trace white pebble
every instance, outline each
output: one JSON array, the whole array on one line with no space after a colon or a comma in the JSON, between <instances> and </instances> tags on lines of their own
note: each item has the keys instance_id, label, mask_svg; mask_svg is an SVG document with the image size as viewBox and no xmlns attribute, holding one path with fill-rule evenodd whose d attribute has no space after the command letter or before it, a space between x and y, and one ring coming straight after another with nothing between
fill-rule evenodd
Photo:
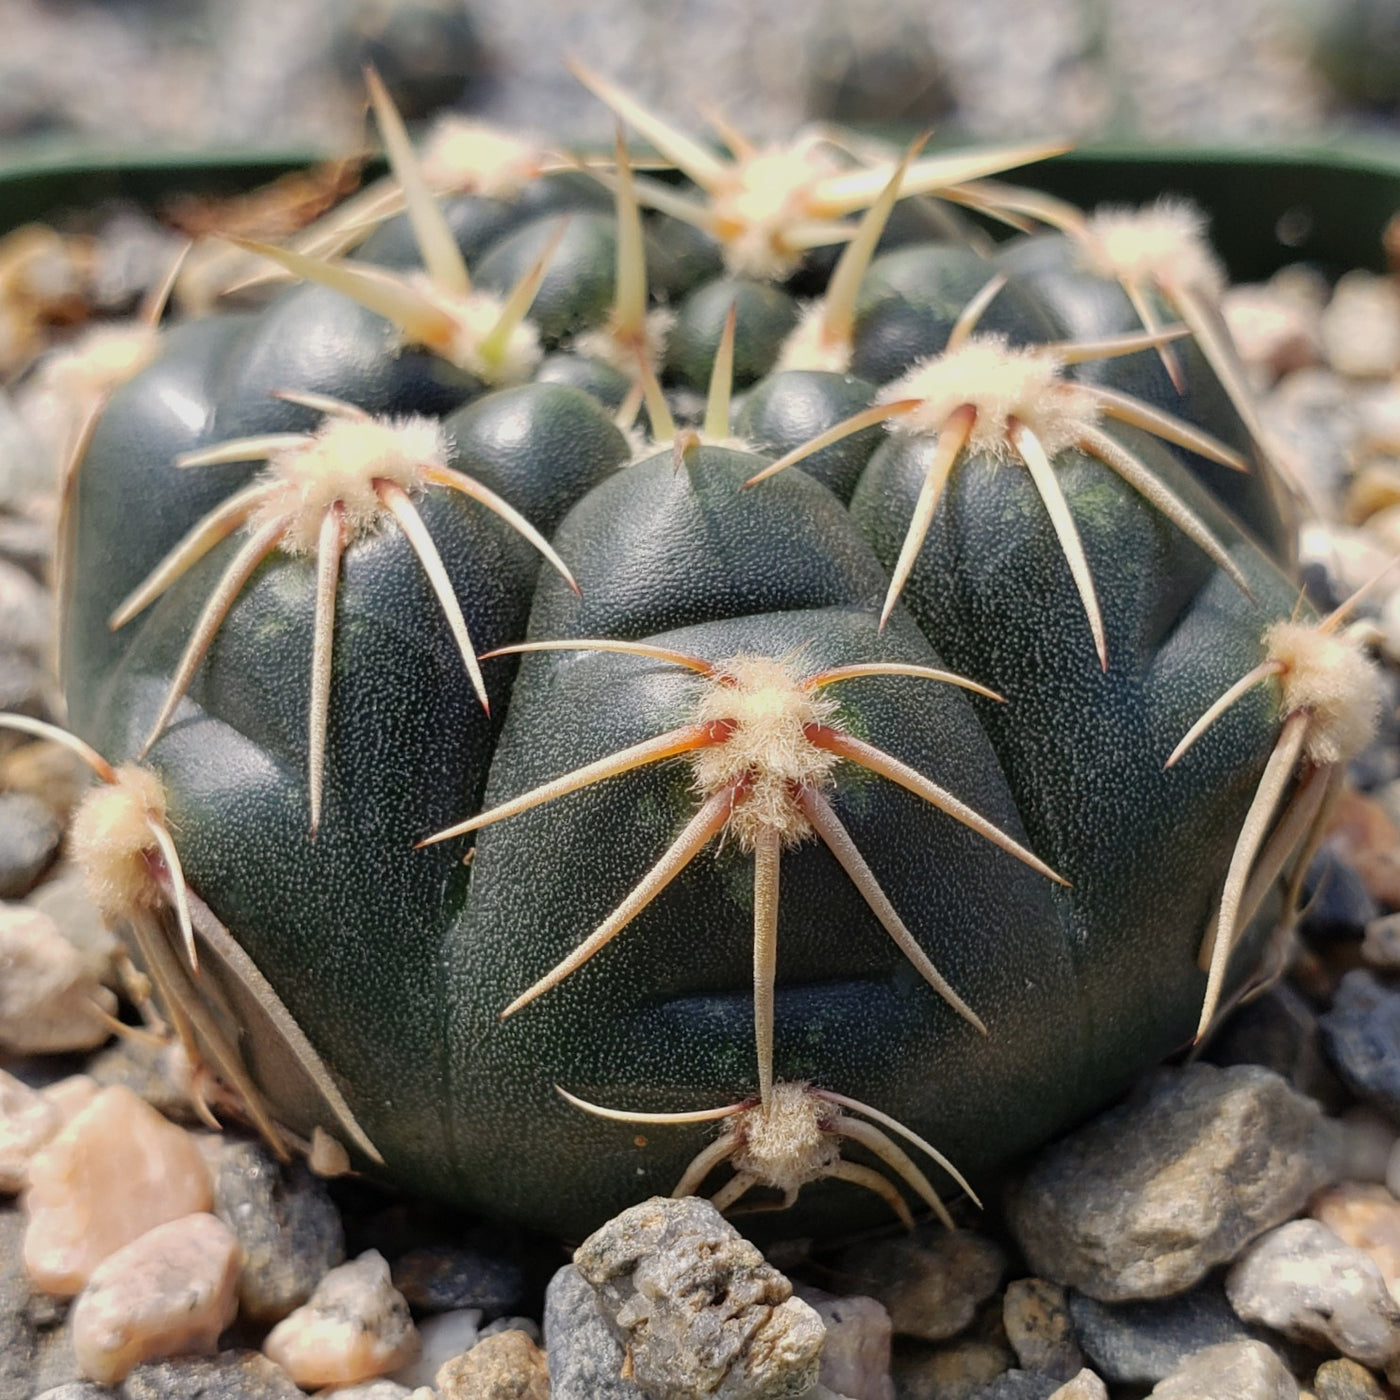
<instances>
[{"instance_id":1,"label":"white pebble","mask_svg":"<svg viewBox=\"0 0 1400 1400\"><path fill-rule=\"evenodd\" d=\"M393 1374L392 1379L411 1389L423 1385L433 1385L440 1366L471 1349L479 1339L482 1314L481 1309L462 1309L439 1314L425 1319L419 1326L420 1349L416 1359Z\"/></svg>"},{"instance_id":2,"label":"white pebble","mask_svg":"<svg viewBox=\"0 0 1400 1400\"><path fill-rule=\"evenodd\" d=\"M110 1386L119 1382L141 1361L176 1355L212 1352L237 1313L237 1281L242 1252L232 1232L212 1214L194 1214L160 1225L108 1257L95 1271L74 1306L70 1317L73 1349L84 1377Z\"/></svg>"},{"instance_id":3,"label":"white pebble","mask_svg":"<svg viewBox=\"0 0 1400 1400\"><path fill-rule=\"evenodd\" d=\"M68 1297L81 1291L101 1261L156 1226L187 1215L212 1210L212 1181L198 1148L189 1134L172 1124L125 1086L113 1086L98 1093L29 1164L30 1187L26 1200L29 1216L24 1245L25 1266L34 1285L45 1292Z\"/></svg>"}]
</instances>

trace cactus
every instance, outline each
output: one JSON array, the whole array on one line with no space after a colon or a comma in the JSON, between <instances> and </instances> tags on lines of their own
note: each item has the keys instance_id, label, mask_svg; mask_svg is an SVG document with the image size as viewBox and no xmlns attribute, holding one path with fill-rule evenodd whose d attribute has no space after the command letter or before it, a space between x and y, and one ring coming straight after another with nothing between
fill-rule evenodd
<instances>
[{"instance_id":1,"label":"cactus","mask_svg":"<svg viewBox=\"0 0 1400 1400\"><path fill-rule=\"evenodd\" d=\"M468 142L516 172L499 186L424 172L382 89L371 90L397 183L285 247L249 247L298 280L264 307L176 325L160 357L111 394L65 496L63 665L76 744L103 778L74 837L181 1035L279 1150L298 1144L443 1199L575 1235L644 1195L674 1190L788 1208L783 1228L824 1233L943 1203L1122 1090L1137 1072L1207 1030L1252 976L1272 888L1314 837L1345 764L1374 726L1375 679L1342 619L1300 620L1285 498L1214 307L1219 271L1179 210L1095 219L989 178L1045 149L865 160L819 138L761 151L725 128L723 157L582 70L579 77L686 177L682 186L631 171L626 153L581 171L513 140ZM962 207L1019 227L1052 225L993 249Z\"/></svg>"}]
</instances>

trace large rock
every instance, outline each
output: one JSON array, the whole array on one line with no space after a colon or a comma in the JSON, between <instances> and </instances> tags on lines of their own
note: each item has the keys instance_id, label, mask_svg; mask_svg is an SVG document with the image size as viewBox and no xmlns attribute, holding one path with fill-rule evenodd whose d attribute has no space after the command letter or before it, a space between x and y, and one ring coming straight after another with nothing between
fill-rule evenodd
<instances>
[{"instance_id":1,"label":"large rock","mask_svg":"<svg viewBox=\"0 0 1400 1400\"><path fill-rule=\"evenodd\" d=\"M660 1400L780 1400L801 1395L816 1384L825 1329L812 1307L793 1296L791 1284L705 1200L655 1197L621 1213L582 1242L573 1258L582 1277L597 1289L601 1312L628 1346L632 1372L640 1386Z\"/></svg>"},{"instance_id":2,"label":"large rock","mask_svg":"<svg viewBox=\"0 0 1400 1400\"><path fill-rule=\"evenodd\" d=\"M546 1291L544 1331L552 1400L647 1400L645 1393L623 1373L627 1353L602 1316L596 1291L572 1264L555 1273Z\"/></svg>"},{"instance_id":3,"label":"large rock","mask_svg":"<svg viewBox=\"0 0 1400 1400\"><path fill-rule=\"evenodd\" d=\"M1150 1075L1128 1100L1044 1151L1008 1195L1008 1221L1035 1272L1106 1302L1162 1297L1188 1289L1213 1267L1234 1258L1250 1240L1301 1211L1309 1196L1331 1178L1337 1154L1335 1130L1316 1103L1290 1088L1277 1074L1252 1066L1217 1067L1199 1063Z\"/></svg>"}]
</instances>

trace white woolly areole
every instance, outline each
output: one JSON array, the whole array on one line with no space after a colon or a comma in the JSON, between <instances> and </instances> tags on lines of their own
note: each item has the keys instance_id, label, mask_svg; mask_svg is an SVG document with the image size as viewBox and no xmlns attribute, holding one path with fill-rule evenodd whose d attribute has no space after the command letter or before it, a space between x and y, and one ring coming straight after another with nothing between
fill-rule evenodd
<instances>
[{"instance_id":1,"label":"white woolly areole","mask_svg":"<svg viewBox=\"0 0 1400 1400\"><path fill-rule=\"evenodd\" d=\"M93 788L75 811L69 835L70 852L83 874L88 894L105 917L113 922L127 918L134 911L153 908L165 902L163 893L151 874L149 857L158 852L151 824L164 825L166 806L164 792L155 773L133 764L124 764L116 769L116 781Z\"/></svg>"},{"instance_id":2,"label":"white woolly areole","mask_svg":"<svg viewBox=\"0 0 1400 1400\"><path fill-rule=\"evenodd\" d=\"M832 1105L812 1092L806 1083L791 1082L774 1084L767 1108L761 1104L736 1114L727 1124L727 1132L741 1144L732 1155L734 1170L751 1174L759 1183L789 1194L828 1174L840 1157L840 1139L825 1127L835 1113Z\"/></svg>"},{"instance_id":3,"label":"white woolly areole","mask_svg":"<svg viewBox=\"0 0 1400 1400\"><path fill-rule=\"evenodd\" d=\"M776 368L780 371L790 370L823 371L844 374L849 370L853 347L850 340L831 342L824 337L826 304L823 299L804 306L797 324L784 342L777 358Z\"/></svg>"},{"instance_id":4,"label":"white woolly areole","mask_svg":"<svg viewBox=\"0 0 1400 1400\"><path fill-rule=\"evenodd\" d=\"M1285 667L1278 678L1283 697L1282 713L1285 717L1302 710L1310 715L1304 743L1308 759L1319 765L1348 761L1366 748L1377 732L1381 703L1380 672L1356 640L1303 623L1278 621L1265 632L1264 642L1269 658Z\"/></svg>"},{"instance_id":5,"label":"white woolly areole","mask_svg":"<svg viewBox=\"0 0 1400 1400\"><path fill-rule=\"evenodd\" d=\"M903 377L887 385L877 397L880 404L918 398L919 407L889 422L891 432L920 435L937 435L955 410L967 406L977 411L968 446L973 450L1005 461L1017 455L1008 438L1008 420L1014 418L1032 430L1049 456L1077 442L1085 429L1096 422L1100 412L1092 396L1073 382L1062 379L1063 362L1054 354L1038 347L1013 347L1003 335L989 334L970 337L961 347L917 362Z\"/></svg>"},{"instance_id":6,"label":"white woolly areole","mask_svg":"<svg viewBox=\"0 0 1400 1400\"><path fill-rule=\"evenodd\" d=\"M541 153L538 147L490 125L458 117L446 116L438 119L420 154L422 174L430 187L439 191L511 199L541 172Z\"/></svg>"},{"instance_id":7,"label":"white woolly areole","mask_svg":"<svg viewBox=\"0 0 1400 1400\"><path fill-rule=\"evenodd\" d=\"M374 486L385 479L410 492L421 484L425 466L443 463L450 448L439 421L421 417L364 420L329 418L300 445L271 457L263 478L278 481L279 489L257 507L247 525L252 533L273 522L282 522L281 548L288 554L315 554L323 519L333 506L340 504L349 539L358 538L377 526L384 511Z\"/></svg>"},{"instance_id":8,"label":"white woolly areole","mask_svg":"<svg viewBox=\"0 0 1400 1400\"><path fill-rule=\"evenodd\" d=\"M451 294L422 276L412 278L412 285L452 322L452 330L444 342L430 347L458 367L466 370L494 387L524 382L530 378L543 356L537 327L527 319L522 319L511 331L503 348L488 358L482 351L482 345L498 326L504 303L490 293L475 290L462 294Z\"/></svg>"},{"instance_id":9,"label":"white woolly areole","mask_svg":"<svg viewBox=\"0 0 1400 1400\"><path fill-rule=\"evenodd\" d=\"M617 334L614 316L610 316L607 326L586 331L575 338L574 347L577 353L603 362L627 376L635 376L637 369L637 348L631 341ZM645 317L642 349L649 367L654 371L662 358L668 337L676 319L675 312L666 306L652 309Z\"/></svg>"},{"instance_id":10,"label":"white woolly areole","mask_svg":"<svg viewBox=\"0 0 1400 1400\"><path fill-rule=\"evenodd\" d=\"M1174 289L1199 292L1217 300L1226 286L1224 271L1206 237L1207 219L1201 210L1187 201L1163 199L1146 208L1103 207L1088 218L1081 242L1082 266L1099 276L1131 284L1159 286L1169 293Z\"/></svg>"},{"instance_id":11,"label":"white woolly areole","mask_svg":"<svg viewBox=\"0 0 1400 1400\"><path fill-rule=\"evenodd\" d=\"M764 280L784 280L801 262L804 249L794 248L784 239L788 227L820 218L816 187L823 179L840 172L835 159L816 141L800 140L790 146L764 148L736 163L726 184L714 192L710 209L713 233L723 245L727 268L738 275Z\"/></svg>"},{"instance_id":12,"label":"white woolly areole","mask_svg":"<svg viewBox=\"0 0 1400 1400\"><path fill-rule=\"evenodd\" d=\"M695 716L700 724L729 720L734 725L725 742L697 750L691 759L697 788L706 798L747 777L748 788L727 823L743 850L751 850L762 832L776 832L787 846L794 845L809 834L811 827L792 794L794 786L827 787L837 757L813 744L803 731L806 725L827 723L837 711L836 702L819 691L807 691L782 662L758 656L739 656L719 664L716 677L705 684Z\"/></svg>"}]
</instances>

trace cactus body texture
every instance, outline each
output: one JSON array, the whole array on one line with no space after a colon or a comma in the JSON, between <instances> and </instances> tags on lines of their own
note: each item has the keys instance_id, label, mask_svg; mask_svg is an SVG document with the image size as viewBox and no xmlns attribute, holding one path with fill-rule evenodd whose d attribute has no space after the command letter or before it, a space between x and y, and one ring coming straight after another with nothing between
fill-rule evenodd
<instances>
[{"instance_id":1,"label":"cactus body texture","mask_svg":"<svg viewBox=\"0 0 1400 1400\"><path fill-rule=\"evenodd\" d=\"M405 491L434 545L474 649L489 712L464 668L460 638L403 521L389 509L339 538L319 815L311 829L308 780L324 558L282 540L252 567L145 760L161 780L186 882L208 909L187 994L214 1002L274 1117L305 1139L323 1128L366 1164L275 1029L290 1016L397 1183L469 1206L577 1235L637 1199L673 1188L708 1149L716 1184L796 1194L791 1229L826 1232L879 1218L889 1205L862 1175L891 1161L824 1091L896 1118L975 1182L1121 1091L1136 1073L1191 1038L1207 983L1198 961L1240 829L1285 719L1276 682L1251 690L1170 770L1167 755L1214 699L1264 658L1264 635L1296 602L1276 484L1194 341L1177 351L1181 394L1154 349L1069 371L1190 419L1252 460L1246 476L1116 418L1095 428L1126 449L1207 528L1236 577L1078 441L1051 442L1050 466L1073 520L1101 615L1103 662L1063 542L1020 452L1035 453L1012 420L960 447L898 599L886 597L939 437L876 423L753 485L775 458L867 408L906 371L943 350L967 302L1004 271L981 328L1018 347L1140 330L1118 284L1091 277L1061 234L1028 239L993 257L958 241L917 241L883 252L865 276L844 370L776 368L796 313L789 291L721 271L718 246L678 220L652 215L645 235L652 292L679 310L671 348L656 357L680 430L648 413L657 444L638 453L612 420L638 366L584 355L615 309L618 226L609 193L577 173L546 177L513 197L459 196L444 207L476 286L506 296L556 236L534 316L546 358L537 380L493 389L332 288L293 287L262 310L176 329L163 358L116 393L93 434L68 516L64 665L73 728L114 762L142 752L210 596L258 520L214 545L117 631L108 615L211 510L256 479L261 459L175 465L228 439L321 432L326 406L272 395L327 395L374 416L442 418L443 464L506 500L549 542L569 576L481 500L429 478ZM768 1077L807 1094L819 1129L843 1144L787 1179L751 1171ZM589 959L503 1019L501 1015L610 918L709 812L718 814L657 895ZM679 748L420 849L416 844L588 765L676 731ZM709 379L732 303L738 440L684 427ZM414 232L401 217L355 255L402 271L417 261ZM587 1112L560 1092L638 1116L713 1111L705 1121L628 1121ZM776 948L772 1013L762 1012L756 923ZM873 889L946 984L941 993L897 942ZM787 276L803 296L821 291L830 256L814 255ZM975 815L980 830L896 775L912 773ZM217 951L221 925L266 984ZM548 641L580 646L488 657L496 648ZM831 813L865 865L839 860ZM928 677L953 672L996 696Z\"/></svg>"}]
</instances>

